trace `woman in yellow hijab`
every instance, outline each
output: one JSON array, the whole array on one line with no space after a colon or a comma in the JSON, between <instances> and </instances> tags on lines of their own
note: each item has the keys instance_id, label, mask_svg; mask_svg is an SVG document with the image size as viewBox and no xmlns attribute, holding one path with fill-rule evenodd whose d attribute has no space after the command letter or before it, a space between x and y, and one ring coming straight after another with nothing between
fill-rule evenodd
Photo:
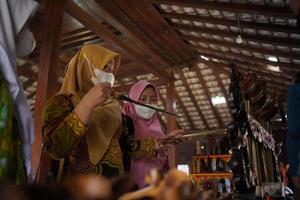
<instances>
[{"instance_id":1,"label":"woman in yellow hijab","mask_svg":"<svg viewBox=\"0 0 300 200\"><path fill-rule=\"evenodd\" d=\"M97 165L101 159L103 164L116 169L117 171L121 170L122 165L118 159L113 160L109 160L114 153L120 155L120 149L115 144L116 132L121 123L121 114L120 107L117 101L109 99L111 88L110 83L101 83L94 85L92 80L97 79L96 69L116 73L120 64L120 55L102 47L94 45L87 45L82 48L73 58L68 65L63 84L60 92L49 100L44 112L42 133L44 138L45 146L47 151L53 159L67 158L68 164L68 171L72 174L82 173L86 174L103 173L103 167ZM107 149L112 150L107 152Z\"/></svg>"}]
</instances>

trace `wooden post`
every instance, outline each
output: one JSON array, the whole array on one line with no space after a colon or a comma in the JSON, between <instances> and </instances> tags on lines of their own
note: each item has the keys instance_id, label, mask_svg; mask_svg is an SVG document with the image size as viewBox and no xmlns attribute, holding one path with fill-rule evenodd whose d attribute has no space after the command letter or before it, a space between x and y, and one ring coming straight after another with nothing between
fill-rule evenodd
<instances>
[{"instance_id":1,"label":"wooden post","mask_svg":"<svg viewBox=\"0 0 300 200\"><path fill-rule=\"evenodd\" d=\"M167 101L166 103L167 111L174 113L176 112L176 94L174 82L173 81L169 83L167 87ZM170 168L176 168L177 156L177 150L176 146L175 146L168 148L168 154L169 164ZM176 118L176 117L171 115L167 115L167 133L169 133L172 131L177 129Z\"/></svg>"},{"instance_id":2,"label":"wooden post","mask_svg":"<svg viewBox=\"0 0 300 200\"><path fill-rule=\"evenodd\" d=\"M40 52L40 56L38 78L38 82L36 94L35 115L35 141L33 145L33 159L32 157L33 174L36 175L41 155L41 147L42 141L41 130L41 126L42 113L48 98L55 94L58 88L56 73L59 66L58 60L59 56L59 51L64 9L65 0L46 0L45 18L42 31L43 31L43 36L41 44ZM40 175L45 171L43 168L48 166L41 165Z\"/></svg>"}]
</instances>

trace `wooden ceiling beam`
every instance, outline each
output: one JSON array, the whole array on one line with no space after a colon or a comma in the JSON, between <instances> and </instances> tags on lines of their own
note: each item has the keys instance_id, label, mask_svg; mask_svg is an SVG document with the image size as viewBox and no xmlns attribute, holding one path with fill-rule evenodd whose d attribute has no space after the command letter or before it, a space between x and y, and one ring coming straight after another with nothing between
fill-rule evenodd
<instances>
[{"instance_id":1,"label":"wooden ceiling beam","mask_svg":"<svg viewBox=\"0 0 300 200\"><path fill-rule=\"evenodd\" d=\"M239 63L235 63L238 64L239 70L241 72L245 74L245 73L252 72L256 73L259 75L267 76L273 78L269 80L267 80L263 78L267 83L273 84L272 88L274 88L280 90L284 92L286 91L288 86L287 84L283 82L279 82L278 80L280 80L280 77L275 77L270 74L262 72L263 71L255 70L251 69L242 67L244 65L240 65ZM219 63L212 61L210 61L210 65L208 66L216 66L213 68L221 68L219 67L226 68L226 66L229 70L229 64L233 62L230 62L229 60L228 64ZM223 58L217 58L221 60ZM210 57L214 57L216 56L212 56Z\"/></svg>"},{"instance_id":2,"label":"wooden ceiling beam","mask_svg":"<svg viewBox=\"0 0 300 200\"><path fill-rule=\"evenodd\" d=\"M221 25L237 27L237 20L225 19L214 18L212 17L199 16L184 14L174 13L170 13L162 12L161 15L169 19L172 18L184 20L188 20L200 22L205 23L209 23L217 25ZM244 21L240 21L240 27L241 29L248 28L259 30L264 30L278 32L290 33L294 33L297 34L298 30L296 26L281 25L275 24L266 23L252 22Z\"/></svg>"},{"instance_id":3,"label":"wooden ceiling beam","mask_svg":"<svg viewBox=\"0 0 300 200\"><path fill-rule=\"evenodd\" d=\"M202 121L205 126L205 128L211 129L210 128L210 127L199 106L195 97L190 88L184 75L182 71L180 69L179 74L180 78L183 82L184 86L186 89L188 93L190 98L191 98L192 102L196 108L197 111L202 120Z\"/></svg>"},{"instance_id":4,"label":"wooden ceiling beam","mask_svg":"<svg viewBox=\"0 0 300 200\"><path fill-rule=\"evenodd\" d=\"M186 109L184 105L184 104L181 99L177 93L176 91L176 98L178 103L180 107L183 111L183 112L191 126L192 129L196 129L192 119L191 118Z\"/></svg>"},{"instance_id":5,"label":"wooden ceiling beam","mask_svg":"<svg viewBox=\"0 0 300 200\"><path fill-rule=\"evenodd\" d=\"M88 28L84 27L77 29L67 32L63 33L62 35L62 39L68 39L70 37L74 37L78 35L80 35L87 32L90 32Z\"/></svg>"},{"instance_id":6,"label":"wooden ceiling beam","mask_svg":"<svg viewBox=\"0 0 300 200\"><path fill-rule=\"evenodd\" d=\"M61 50L65 51L66 50L74 50L74 49L82 47L82 45L90 43L102 43L103 41L103 40L99 38L100 37L93 35L95 36L92 36L84 38L81 40L76 41L69 43L61 45Z\"/></svg>"},{"instance_id":7,"label":"wooden ceiling beam","mask_svg":"<svg viewBox=\"0 0 300 200\"><path fill-rule=\"evenodd\" d=\"M267 49L263 48L252 47L244 44L238 44L234 42L222 41L214 39L211 39L193 36L189 36L183 35L182 37L187 40L191 40L193 41L202 43L210 45L211 44L225 47L230 48L235 48L239 50L239 51L246 50L244 51L249 51L252 53L259 53L270 56L283 57L291 59L295 59L300 58L300 54L295 53L291 52L287 52L272 50Z\"/></svg>"},{"instance_id":8,"label":"wooden ceiling beam","mask_svg":"<svg viewBox=\"0 0 300 200\"><path fill-rule=\"evenodd\" d=\"M138 65L135 63L128 63L130 64L121 65L119 70L116 75L116 77L117 79L133 77L140 75L148 74L150 73L144 70Z\"/></svg>"},{"instance_id":9,"label":"wooden ceiling beam","mask_svg":"<svg viewBox=\"0 0 300 200\"><path fill-rule=\"evenodd\" d=\"M148 35L148 37L155 42L155 45L157 45L161 48L167 53L175 60L179 63L187 62L192 59L192 53L193 53L179 37L176 33L167 23L160 14L153 6L148 0L138 0L140 1L132 0L128 0L124 1L114 1L117 5L126 15L130 17L133 22L136 23L141 30Z\"/></svg>"},{"instance_id":10,"label":"wooden ceiling beam","mask_svg":"<svg viewBox=\"0 0 300 200\"><path fill-rule=\"evenodd\" d=\"M244 32L242 34L243 41L244 40L248 42L250 41L262 43L273 45L287 46L292 47L296 47L300 48L300 39L288 38L282 38L270 36L256 35L250 35ZM181 30L197 32L201 34L216 35L216 36L229 37L235 40L235 39L239 33L231 31L215 30L216 29L197 27L199 26L194 26L181 24L171 23L172 27L176 28L179 32Z\"/></svg>"},{"instance_id":11,"label":"wooden ceiling beam","mask_svg":"<svg viewBox=\"0 0 300 200\"><path fill-rule=\"evenodd\" d=\"M257 15L263 15L277 17L286 17L295 18L295 17L290 8L291 7L285 6L284 7L265 5L258 5L247 3L229 3L205 1L191 0L183 0L185 1L179 0L151 0L152 3L158 4L162 4L175 5L187 7L200 8L215 10L227 11L236 12L249 13Z\"/></svg>"},{"instance_id":12,"label":"wooden ceiling beam","mask_svg":"<svg viewBox=\"0 0 300 200\"><path fill-rule=\"evenodd\" d=\"M221 55L216 54L202 53L205 56L211 59L216 59L220 61L226 62L226 64L222 63L218 63L212 60L210 61L208 61L204 60L199 62L201 62L209 64L213 64L225 70L229 68L230 63L236 63L239 67L249 71L254 71L258 73L264 75L262 76L267 76L272 78L276 80L282 80L286 82L292 81L291 80L292 76L288 76L282 73L271 72L270 70L259 68L251 63L234 60L227 58Z\"/></svg>"},{"instance_id":13,"label":"wooden ceiling beam","mask_svg":"<svg viewBox=\"0 0 300 200\"><path fill-rule=\"evenodd\" d=\"M143 66L146 70L160 78L163 82L168 82L174 78L166 71L159 66L154 65L146 59L145 59L143 54L137 50L128 45L122 40L119 38L106 27L102 24L95 18L90 15L84 10L71 0L66 0L66 11L73 17L85 26L91 30L97 35L104 40L112 43L117 46L119 51L122 55L127 57L132 60L133 60L141 66Z\"/></svg>"},{"instance_id":14,"label":"wooden ceiling beam","mask_svg":"<svg viewBox=\"0 0 300 200\"><path fill-rule=\"evenodd\" d=\"M167 109L167 102L163 95L162 94L158 88L159 96L160 94L160 99L162 102L165 109ZM161 121L162 121L165 128L165 133L167 133L167 125L162 119L161 117ZM181 129L182 128L176 119L176 124L179 129ZM158 113L158 116L163 114L164 113L160 113L159 115Z\"/></svg>"},{"instance_id":15,"label":"wooden ceiling beam","mask_svg":"<svg viewBox=\"0 0 300 200\"><path fill-rule=\"evenodd\" d=\"M155 59L156 62L168 68L171 68L174 61L168 56L165 54L159 53L160 49L154 50L156 49L151 48L151 46L147 41L136 25L119 9L117 8L113 2L114 1L108 0L104 0L98 1L96 0L97 4L97 8L99 11L99 13L105 20L110 22L114 27L118 27L118 28L122 33L124 35L129 38L132 42L136 44L144 50L151 58Z\"/></svg>"},{"instance_id":16,"label":"wooden ceiling beam","mask_svg":"<svg viewBox=\"0 0 300 200\"><path fill-rule=\"evenodd\" d=\"M115 91L128 94L130 90L130 89L135 82L134 83L121 85L119 86L114 87L114 89ZM153 85L158 86L165 85L165 82L163 82L160 80L150 80L149 83L150 81Z\"/></svg>"},{"instance_id":17,"label":"wooden ceiling beam","mask_svg":"<svg viewBox=\"0 0 300 200\"><path fill-rule=\"evenodd\" d=\"M167 129L166 124L162 118L161 114L162 115L161 113L157 113L158 120L159 120L161 125L162 125L164 133L165 132L166 132Z\"/></svg>"},{"instance_id":18,"label":"wooden ceiling beam","mask_svg":"<svg viewBox=\"0 0 300 200\"><path fill-rule=\"evenodd\" d=\"M203 78L203 76L200 71L198 67L195 67L195 70L198 78L203 89L210 106L211 106L213 112L218 122L219 126L220 127L224 127L223 121L222 121L220 116L212 102L212 97L209 91L209 89L207 85L206 86L206 82Z\"/></svg>"},{"instance_id":19,"label":"wooden ceiling beam","mask_svg":"<svg viewBox=\"0 0 300 200\"><path fill-rule=\"evenodd\" d=\"M62 38L61 43L62 46L66 44L67 44L83 40L86 38L88 38L92 36L96 36L95 35L93 32L89 31L85 31L83 34L72 36L66 38Z\"/></svg>"},{"instance_id":20,"label":"wooden ceiling beam","mask_svg":"<svg viewBox=\"0 0 300 200\"><path fill-rule=\"evenodd\" d=\"M262 65L265 67L267 67L267 65L278 66L282 69L280 70L284 72L287 74L291 75L295 73L297 71L294 69L300 69L300 66L295 64L290 63L274 62L264 59L255 57L253 56L249 56L241 54L230 52L224 52L220 50L215 50L209 47L210 48L199 47L201 46L194 47L196 46L190 46L193 48L202 52L205 51L209 52L213 54L221 54L225 56L232 57L234 61L235 60L239 60L241 59L245 61L249 61L254 62L258 64Z\"/></svg>"}]
</instances>

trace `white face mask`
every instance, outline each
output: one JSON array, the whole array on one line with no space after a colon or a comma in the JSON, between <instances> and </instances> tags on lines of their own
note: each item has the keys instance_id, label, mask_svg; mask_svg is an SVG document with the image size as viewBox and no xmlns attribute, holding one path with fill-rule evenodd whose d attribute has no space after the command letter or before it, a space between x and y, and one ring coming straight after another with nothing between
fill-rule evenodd
<instances>
[{"instance_id":1,"label":"white face mask","mask_svg":"<svg viewBox=\"0 0 300 200\"><path fill-rule=\"evenodd\" d=\"M154 115L155 111L155 110L152 109L144 106L135 104L134 107L137 114L138 115L143 118L148 119L149 119ZM156 106L154 105L149 105L154 107Z\"/></svg>"},{"instance_id":2,"label":"white face mask","mask_svg":"<svg viewBox=\"0 0 300 200\"><path fill-rule=\"evenodd\" d=\"M90 71L92 75L91 80L94 85L98 85L96 84L107 82L111 84L111 87L113 87L115 81L115 77L114 77L113 73L108 73L99 69L96 68L87 58L84 54L83 54L85 58L86 59L89 66ZM93 73L92 71L93 68Z\"/></svg>"},{"instance_id":3,"label":"white face mask","mask_svg":"<svg viewBox=\"0 0 300 200\"><path fill-rule=\"evenodd\" d=\"M36 42L33 33L27 28L29 27L24 27L18 35L16 41L16 53L18 57L21 57L29 55L35 48L36 46Z\"/></svg>"}]
</instances>

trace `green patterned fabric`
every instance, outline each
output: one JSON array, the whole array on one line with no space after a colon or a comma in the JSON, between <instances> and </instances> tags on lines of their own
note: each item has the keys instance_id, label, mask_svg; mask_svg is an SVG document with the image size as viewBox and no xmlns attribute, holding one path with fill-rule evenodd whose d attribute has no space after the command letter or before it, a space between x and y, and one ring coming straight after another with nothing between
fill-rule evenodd
<instances>
[{"instance_id":1,"label":"green patterned fabric","mask_svg":"<svg viewBox=\"0 0 300 200\"><path fill-rule=\"evenodd\" d=\"M26 177L25 168L23 164L22 157L22 143L19 134L16 121L13 118L13 104L10 97L7 85L4 79L0 75L0 179L3 181L18 184L26 182Z\"/></svg>"}]
</instances>

